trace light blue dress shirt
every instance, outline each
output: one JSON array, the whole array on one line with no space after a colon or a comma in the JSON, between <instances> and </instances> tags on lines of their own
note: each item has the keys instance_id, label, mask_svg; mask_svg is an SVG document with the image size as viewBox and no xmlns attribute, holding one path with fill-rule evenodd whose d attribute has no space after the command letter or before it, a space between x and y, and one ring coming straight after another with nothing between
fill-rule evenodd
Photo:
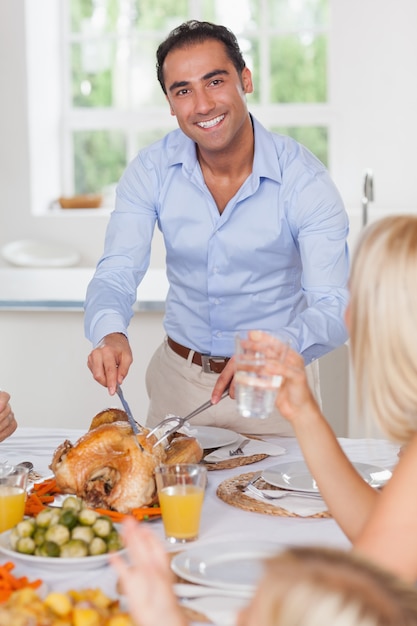
<instances>
[{"instance_id":1,"label":"light blue dress shirt","mask_svg":"<svg viewBox=\"0 0 417 626\"><path fill-rule=\"evenodd\" d=\"M202 353L227 356L234 353L234 336L237 330L254 329L285 332L307 363L345 342L347 335L343 317L348 298L347 286L349 263L347 244L348 218L339 194L324 165L304 147L291 138L271 133L253 118L255 143L253 171L221 214L204 181L196 155L195 144L178 129L139 153L127 168L117 187L116 204L107 228L104 253L88 288L85 306L85 327L87 336L95 345L110 332L127 332L137 288L148 268L155 223L162 232L166 249L166 265L169 284L164 321L165 333L179 343Z\"/></svg>"}]
</instances>

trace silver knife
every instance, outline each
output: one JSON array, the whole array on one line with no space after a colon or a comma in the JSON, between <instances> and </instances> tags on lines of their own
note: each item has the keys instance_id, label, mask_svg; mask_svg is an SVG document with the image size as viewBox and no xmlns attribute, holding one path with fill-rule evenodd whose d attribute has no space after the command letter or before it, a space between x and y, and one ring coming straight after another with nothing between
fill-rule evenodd
<instances>
[{"instance_id":1,"label":"silver knife","mask_svg":"<svg viewBox=\"0 0 417 626\"><path fill-rule=\"evenodd\" d=\"M140 434L140 430L136 422L133 417L132 413L128 404L124 397L121 387L118 384L116 387L116 392L118 396L127 415L129 423L132 429L135 436L135 440L140 449L143 451L143 447L137 440L136 435Z\"/></svg>"},{"instance_id":2,"label":"silver knife","mask_svg":"<svg viewBox=\"0 0 417 626\"><path fill-rule=\"evenodd\" d=\"M242 490L245 491L250 485L254 485L254 483L258 481L261 477L263 472L262 473L262 470L255 473L249 482L242 486Z\"/></svg>"}]
</instances>

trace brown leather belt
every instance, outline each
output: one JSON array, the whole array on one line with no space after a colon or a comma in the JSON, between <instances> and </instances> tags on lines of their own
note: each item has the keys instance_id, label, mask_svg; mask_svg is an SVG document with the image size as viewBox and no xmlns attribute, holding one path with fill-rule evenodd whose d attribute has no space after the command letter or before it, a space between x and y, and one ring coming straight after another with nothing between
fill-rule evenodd
<instances>
[{"instance_id":1,"label":"brown leather belt","mask_svg":"<svg viewBox=\"0 0 417 626\"><path fill-rule=\"evenodd\" d=\"M198 352L194 352L191 362L202 367L204 372L220 374L224 369L227 363L230 359L230 357L208 355L202 354ZM191 351L192 350L176 342L169 337L167 338L168 346L177 354L185 359L187 359Z\"/></svg>"}]
</instances>

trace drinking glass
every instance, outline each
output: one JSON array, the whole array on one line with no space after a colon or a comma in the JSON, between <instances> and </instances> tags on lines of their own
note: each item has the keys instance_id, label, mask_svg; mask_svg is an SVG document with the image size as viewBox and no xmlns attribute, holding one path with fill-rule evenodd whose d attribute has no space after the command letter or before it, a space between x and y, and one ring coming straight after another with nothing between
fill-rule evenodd
<instances>
[{"instance_id":1,"label":"drinking glass","mask_svg":"<svg viewBox=\"0 0 417 626\"><path fill-rule=\"evenodd\" d=\"M175 464L171 465L159 465L155 471L156 482L166 539L171 543L184 543L197 539L199 532L201 513L207 479L206 467L196 464Z\"/></svg>"},{"instance_id":2,"label":"drinking glass","mask_svg":"<svg viewBox=\"0 0 417 626\"><path fill-rule=\"evenodd\" d=\"M241 416L251 418L266 418L273 412L276 396L282 381L282 375L273 375L265 371L268 362L283 361L289 348L289 341L286 337L261 331L245 331L237 333L235 344L235 358L236 370L234 378L236 399L238 410Z\"/></svg>"},{"instance_id":3,"label":"drinking glass","mask_svg":"<svg viewBox=\"0 0 417 626\"><path fill-rule=\"evenodd\" d=\"M15 466L4 463L0 465L0 533L12 528L23 519L26 496L26 490L29 472L28 468L21 466Z\"/></svg>"}]
</instances>

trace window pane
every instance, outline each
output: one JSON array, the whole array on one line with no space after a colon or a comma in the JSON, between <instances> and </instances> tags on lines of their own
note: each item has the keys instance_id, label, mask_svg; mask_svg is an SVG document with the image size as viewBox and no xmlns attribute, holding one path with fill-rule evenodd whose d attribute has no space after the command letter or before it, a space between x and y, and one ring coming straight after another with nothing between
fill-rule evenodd
<instances>
[{"instance_id":1,"label":"window pane","mask_svg":"<svg viewBox=\"0 0 417 626\"><path fill-rule=\"evenodd\" d=\"M321 35L316 37L310 35L302 34L272 38L270 51L271 83L270 98L273 103L320 102L327 102L327 79L326 66L327 38Z\"/></svg>"},{"instance_id":2,"label":"window pane","mask_svg":"<svg viewBox=\"0 0 417 626\"><path fill-rule=\"evenodd\" d=\"M301 29L308 29L321 28L327 26L328 20L328 0L269 0L269 23L272 29L277 28L282 30Z\"/></svg>"},{"instance_id":3,"label":"window pane","mask_svg":"<svg viewBox=\"0 0 417 626\"><path fill-rule=\"evenodd\" d=\"M107 186L118 181L126 165L126 145L124 136L121 132L113 131L78 131L73 134L74 140L74 159L75 193L89 193L102 191Z\"/></svg>"},{"instance_id":4,"label":"window pane","mask_svg":"<svg viewBox=\"0 0 417 626\"><path fill-rule=\"evenodd\" d=\"M115 54L115 45L107 40L99 40L95 41L87 41L80 44L72 44L71 49L72 91L72 104L76 107L105 107L113 105L113 85Z\"/></svg>"},{"instance_id":5,"label":"window pane","mask_svg":"<svg viewBox=\"0 0 417 626\"><path fill-rule=\"evenodd\" d=\"M324 165L328 166L328 132L326 127L277 127L271 127L271 131L281 134L291 136L306 147L317 156Z\"/></svg>"},{"instance_id":6,"label":"window pane","mask_svg":"<svg viewBox=\"0 0 417 626\"><path fill-rule=\"evenodd\" d=\"M168 130L165 128L158 129L154 128L146 132L141 132L137 134L137 151L147 147L151 144L163 138L167 134Z\"/></svg>"},{"instance_id":7,"label":"window pane","mask_svg":"<svg viewBox=\"0 0 417 626\"><path fill-rule=\"evenodd\" d=\"M259 4L259 0L214 0L204 0L203 5L203 15L202 19L213 22L223 24L232 30L236 36L244 31L258 29L260 11Z\"/></svg>"},{"instance_id":8,"label":"window pane","mask_svg":"<svg viewBox=\"0 0 417 626\"><path fill-rule=\"evenodd\" d=\"M134 26L143 30L158 30L162 31L166 34L181 23L188 19L188 0L134 0Z\"/></svg>"},{"instance_id":9,"label":"window pane","mask_svg":"<svg viewBox=\"0 0 417 626\"><path fill-rule=\"evenodd\" d=\"M148 105L166 105L166 100L163 92L157 79L156 68L156 49L160 42L152 38L137 38L132 45L131 63L129 73L128 85L131 92L131 105L133 109L137 109L141 106Z\"/></svg>"},{"instance_id":10,"label":"window pane","mask_svg":"<svg viewBox=\"0 0 417 626\"><path fill-rule=\"evenodd\" d=\"M246 63L247 67L251 70L253 83L253 94L247 94L247 100L248 104L254 103L258 103L260 100L261 86L260 53L259 40L254 38L239 38L239 45Z\"/></svg>"},{"instance_id":11,"label":"window pane","mask_svg":"<svg viewBox=\"0 0 417 626\"><path fill-rule=\"evenodd\" d=\"M70 0L71 33L80 33L91 36L114 31L119 17L119 4L126 4L126 1L120 0Z\"/></svg>"}]
</instances>

